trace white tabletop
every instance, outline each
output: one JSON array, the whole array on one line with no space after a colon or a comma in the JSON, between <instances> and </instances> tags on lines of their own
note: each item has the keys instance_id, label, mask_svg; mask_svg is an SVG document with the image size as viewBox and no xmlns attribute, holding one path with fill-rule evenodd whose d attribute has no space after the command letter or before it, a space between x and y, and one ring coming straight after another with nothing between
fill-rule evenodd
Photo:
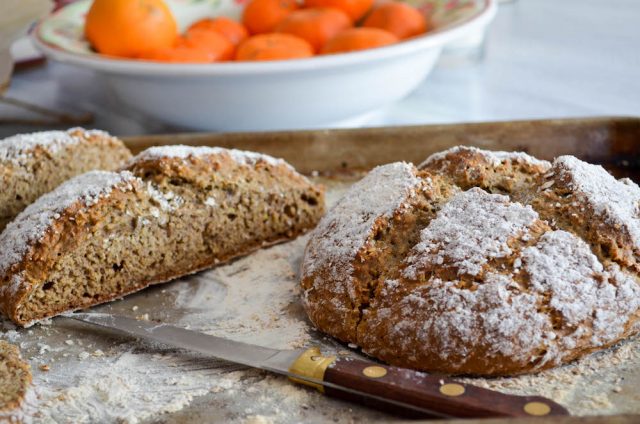
<instances>
[{"instance_id":1,"label":"white tabletop","mask_svg":"<svg viewBox=\"0 0 640 424\"><path fill-rule=\"evenodd\" d=\"M454 65L440 64L418 89L405 99L392 106L372 114L358 125L370 126L564 117L607 115L640 115L640 0L518 0L513 3L502 4L487 36L484 56L479 62ZM108 90L92 72L50 62L46 66L17 73L14 77L7 95L55 109L78 113L90 111L97 117L91 126L123 135L177 131L158 122L152 121L123 110L110 98ZM0 136L42 128L0 124ZM29 115L2 104L0 118L12 116L25 117Z\"/></svg>"}]
</instances>

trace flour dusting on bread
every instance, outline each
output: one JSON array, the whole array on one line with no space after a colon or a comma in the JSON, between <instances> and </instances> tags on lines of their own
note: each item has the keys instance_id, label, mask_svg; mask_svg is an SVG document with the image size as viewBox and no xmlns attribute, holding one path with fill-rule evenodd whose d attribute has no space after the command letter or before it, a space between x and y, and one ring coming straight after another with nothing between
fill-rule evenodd
<instances>
[{"instance_id":1,"label":"flour dusting on bread","mask_svg":"<svg viewBox=\"0 0 640 424\"><path fill-rule=\"evenodd\" d=\"M602 167L585 163L572 156L562 156L557 158L552 171L556 174L555 178L566 181L571 187L575 196L584 199L593 209L598 218L604 220L620 231L628 233L640 255L640 187L629 180L617 180Z\"/></svg>"},{"instance_id":2,"label":"flour dusting on bread","mask_svg":"<svg viewBox=\"0 0 640 424\"><path fill-rule=\"evenodd\" d=\"M475 188L455 196L438 212L437 216L421 233L420 243L414 247L412 256L407 260L408 265L403 274L409 278L416 278L417 268L426 264L437 266L445 264L456 267L459 274L479 275L484 265L492 259L504 257L513 254L508 244L509 239L523 235L539 215L529 206L511 202L507 196L489 194L479 188Z\"/></svg>"},{"instance_id":3,"label":"flour dusting on bread","mask_svg":"<svg viewBox=\"0 0 640 424\"><path fill-rule=\"evenodd\" d=\"M532 290L543 296L550 296L548 305L561 316L563 323L558 335L558 341L570 350L582 341L597 346L605 345L617 339L624 331L630 315L640 308L640 286L633 278L620 272L618 265L611 265L611 272L607 272L596 256L591 251L590 247L581 239L568 232L559 230L545 233L536 245L525 249L522 253L523 268L528 274Z\"/></svg>"},{"instance_id":4,"label":"flour dusting on bread","mask_svg":"<svg viewBox=\"0 0 640 424\"><path fill-rule=\"evenodd\" d=\"M375 319L380 322L370 322L369 326L384 325L382 321L392 319L396 324L389 328L393 338L406 341L405 349L417 356L422 353L412 351L427 343L431 344L429 349L443 361L462 368L472 357L480 342L487 356L494 357L515 357L525 361L535 359L540 362L558 361L557 351L553 345L552 323L547 315L537 309L539 298L534 294L518 290L516 284L508 276L492 273L485 276L484 284L478 284L474 290L459 287L458 281L430 280L429 285L418 286L401 298L398 305L376 313ZM368 353L379 354L381 349L376 347L367 349ZM420 322L419 331L415 336L417 318ZM410 342L417 337L418 345Z\"/></svg>"},{"instance_id":5,"label":"flour dusting on bread","mask_svg":"<svg viewBox=\"0 0 640 424\"><path fill-rule=\"evenodd\" d=\"M330 264L333 281L338 284L348 280L352 272L350 263L354 255L366 244L375 221L382 217L388 217L396 210L402 206L421 184L421 180L416 175L413 165L401 162L377 167L360 181L353 185L349 195L340 200L322 220L314 232L316 243L308 245L305 257L305 269L310 273L314 272L316 265L323 263Z\"/></svg>"}]
</instances>

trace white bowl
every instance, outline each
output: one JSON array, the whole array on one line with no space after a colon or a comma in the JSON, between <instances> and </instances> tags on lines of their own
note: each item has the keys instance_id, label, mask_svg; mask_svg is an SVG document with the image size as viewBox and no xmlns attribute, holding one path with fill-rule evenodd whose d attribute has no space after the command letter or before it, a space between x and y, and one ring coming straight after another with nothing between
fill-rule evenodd
<instances>
[{"instance_id":1,"label":"white bowl","mask_svg":"<svg viewBox=\"0 0 640 424\"><path fill-rule=\"evenodd\" d=\"M236 131L289 129L321 127L357 117L392 103L406 96L420 84L431 70L445 45L480 30L489 24L496 11L495 0L436 0L429 4L437 6L431 13L437 28L424 35L386 47L345 54L322 56L306 59L265 62L231 62L207 64L170 64L113 58L93 52L83 38L83 16L91 1L85 0L67 6L41 22L32 33L36 46L52 59L91 69L103 74L109 86L124 105L176 126L203 130ZM199 9L184 10L185 1L169 3L182 28L194 20L212 14L211 5L205 10L198 1ZM237 15L239 11L236 0L216 1L218 8L213 14Z\"/></svg>"}]
</instances>

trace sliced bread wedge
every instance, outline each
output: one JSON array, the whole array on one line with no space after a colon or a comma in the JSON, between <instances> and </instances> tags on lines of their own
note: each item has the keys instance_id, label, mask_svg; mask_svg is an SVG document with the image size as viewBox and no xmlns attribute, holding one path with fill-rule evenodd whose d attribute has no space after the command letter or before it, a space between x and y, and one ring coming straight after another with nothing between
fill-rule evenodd
<instances>
[{"instance_id":1,"label":"sliced bread wedge","mask_svg":"<svg viewBox=\"0 0 640 424\"><path fill-rule=\"evenodd\" d=\"M160 283L216 265L270 244L291 239L314 227L324 212L324 195L321 188L313 184L283 161L259 154L222 149L175 146L147 150L129 162L125 169L118 172L93 171L74 178L39 199L19 215L0 236L0 309L13 321L22 325L67 311L83 308L114 299L156 283Z\"/></svg>"}]
</instances>

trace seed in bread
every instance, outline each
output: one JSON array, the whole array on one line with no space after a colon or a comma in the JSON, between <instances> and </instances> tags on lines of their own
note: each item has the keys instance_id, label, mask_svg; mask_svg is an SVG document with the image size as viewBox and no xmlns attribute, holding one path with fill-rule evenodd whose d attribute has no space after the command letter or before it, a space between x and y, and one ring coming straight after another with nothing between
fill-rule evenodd
<instances>
[{"instance_id":1,"label":"seed in bread","mask_svg":"<svg viewBox=\"0 0 640 424\"><path fill-rule=\"evenodd\" d=\"M101 131L75 128L67 131L49 131L17 135L0 140L0 179L3 188L0 192L0 232L16 215L42 195L52 190L63 182L72 177L94 169L115 170L122 166L132 155L120 140Z\"/></svg>"},{"instance_id":2,"label":"seed in bread","mask_svg":"<svg viewBox=\"0 0 640 424\"><path fill-rule=\"evenodd\" d=\"M23 421L22 416L21 409L32 383L32 377L30 367L20 356L20 353L17 347L0 339L0 422L17 423Z\"/></svg>"},{"instance_id":3,"label":"seed in bread","mask_svg":"<svg viewBox=\"0 0 640 424\"><path fill-rule=\"evenodd\" d=\"M357 344L367 353L393 365L449 374L504 375L534 372L562 364L607 347L640 331L640 282L635 260L640 253L639 232L640 188L628 180L616 180L601 167L587 164L572 157L559 157L552 164L523 155L459 147L431 157L418 169L409 164L397 163L376 168L350 190L322 220L311 236L304 256L302 276L303 305L316 327L346 342Z\"/></svg>"},{"instance_id":4,"label":"seed in bread","mask_svg":"<svg viewBox=\"0 0 640 424\"><path fill-rule=\"evenodd\" d=\"M290 239L314 227L324 211L324 192L282 161L264 155L225 149L172 146L149 149L130 161L121 172L90 172L68 181L30 206L11 223L0 237L0 306L5 314L17 323L22 325L67 311L86 307L110 300L141 289L151 284L160 283L219 264L267 245Z\"/></svg>"}]
</instances>

